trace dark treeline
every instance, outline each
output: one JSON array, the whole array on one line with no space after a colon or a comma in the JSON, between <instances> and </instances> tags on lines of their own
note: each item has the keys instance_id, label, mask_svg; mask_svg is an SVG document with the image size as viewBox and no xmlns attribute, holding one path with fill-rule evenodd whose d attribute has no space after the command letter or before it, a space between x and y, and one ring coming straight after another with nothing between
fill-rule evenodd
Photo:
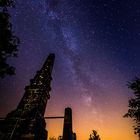
<instances>
[{"instance_id":1,"label":"dark treeline","mask_svg":"<svg viewBox=\"0 0 140 140\"><path fill-rule=\"evenodd\" d=\"M15 74L15 68L9 64L8 63L7 61L9 57L16 57L17 55L18 48L19 42L20 42L18 37L15 36L13 31L12 30L12 24L10 22L10 15L8 11L8 8L11 7L13 8L14 6L14 2L11 0L0 0L0 77L2 78L6 76L7 75L11 75Z\"/></svg>"},{"instance_id":2,"label":"dark treeline","mask_svg":"<svg viewBox=\"0 0 140 140\"><path fill-rule=\"evenodd\" d=\"M128 111L124 116L124 117L128 117L132 119L134 123L133 129L134 127L134 132L137 136L138 134L139 140L140 138L140 78L138 78L136 77L135 79L130 82L129 81L128 88L129 88L133 91L134 97L129 100Z\"/></svg>"},{"instance_id":3,"label":"dark treeline","mask_svg":"<svg viewBox=\"0 0 140 140\"><path fill-rule=\"evenodd\" d=\"M92 130L92 132L89 136L89 139L87 140L100 140L100 136L98 134L96 130ZM49 140L63 140L63 138L64 137L60 136L57 138L53 136L54 137L49 137Z\"/></svg>"}]
</instances>

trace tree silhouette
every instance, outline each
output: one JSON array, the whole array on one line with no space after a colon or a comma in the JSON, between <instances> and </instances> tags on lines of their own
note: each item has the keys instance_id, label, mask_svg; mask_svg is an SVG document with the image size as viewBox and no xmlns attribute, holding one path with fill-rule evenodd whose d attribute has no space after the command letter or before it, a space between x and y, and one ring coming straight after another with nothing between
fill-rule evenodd
<instances>
[{"instance_id":1,"label":"tree silhouette","mask_svg":"<svg viewBox=\"0 0 140 140\"><path fill-rule=\"evenodd\" d=\"M7 7L5 6L11 7L12 6L13 8L14 4L13 0L0 0L0 6L3 7Z\"/></svg>"},{"instance_id":2,"label":"tree silhouette","mask_svg":"<svg viewBox=\"0 0 140 140\"><path fill-rule=\"evenodd\" d=\"M53 136L54 137L49 137L49 140L55 140L57 139Z\"/></svg>"},{"instance_id":3,"label":"tree silhouette","mask_svg":"<svg viewBox=\"0 0 140 140\"><path fill-rule=\"evenodd\" d=\"M92 130L92 134L90 134L90 136L89 140L100 140L100 136L98 134L96 130Z\"/></svg>"},{"instance_id":4,"label":"tree silhouette","mask_svg":"<svg viewBox=\"0 0 140 140\"><path fill-rule=\"evenodd\" d=\"M140 140L140 80L139 78L135 78L133 81L129 82L128 87L129 88L133 90L134 98L132 98L129 100L128 111L123 117L127 117L128 119L128 117L132 118L135 124L133 127L134 127L134 133L138 135L138 136Z\"/></svg>"},{"instance_id":5,"label":"tree silhouette","mask_svg":"<svg viewBox=\"0 0 140 140\"><path fill-rule=\"evenodd\" d=\"M58 140L63 140L63 137L62 136L58 136Z\"/></svg>"},{"instance_id":6,"label":"tree silhouette","mask_svg":"<svg viewBox=\"0 0 140 140\"><path fill-rule=\"evenodd\" d=\"M18 52L17 46L18 48L19 42L20 42L18 37L15 36L12 30L12 25L9 20L10 19L10 15L7 8L10 7L14 7L14 4L12 0L0 0L0 9L1 7L0 12L0 77L2 78L6 75L11 75L15 74L15 69L14 67L9 65L7 62L8 58L11 57L16 57L17 55L17 50Z\"/></svg>"}]
</instances>

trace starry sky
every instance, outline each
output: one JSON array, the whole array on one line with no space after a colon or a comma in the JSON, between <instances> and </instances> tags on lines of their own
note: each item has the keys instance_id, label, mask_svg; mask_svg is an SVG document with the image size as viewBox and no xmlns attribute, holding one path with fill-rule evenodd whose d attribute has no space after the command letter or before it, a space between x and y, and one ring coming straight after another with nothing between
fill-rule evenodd
<instances>
[{"instance_id":1,"label":"starry sky","mask_svg":"<svg viewBox=\"0 0 140 140\"><path fill-rule=\"evenodd\" d=\"M133 132L131 120L123 118L123 116L127 111L128 101L132 96L132 91L127 88L127 82L140 75L140 4L140 0L38 0L32 0L28 1L20 0L16 0L15 3L16 7L13 9L9 9L11 16L11 21L13 25L13 30L20 39L21 41L19 48L18 57L9 59L9 63L16 67L16 76L8 76L0 81L0 99L0 117L4 117L7 113L16 108L16 107L24 93L24 86L29 85L29 81L42 66L49 53L55 53L56 57L52 76L53 80L51 86L52 87L51 96L46 109L45 116L63 116L65 107L71 107L73 111L73 131L76 132L78 140L87 140L92 130L97 130L102 140L116 140L120 139L127 140L136 140L137 138ZM47 120L47 128L49 132L49 136L53 136L57 137L62 134L63 126L63 120Z\"/></svg>"}]
</instances>

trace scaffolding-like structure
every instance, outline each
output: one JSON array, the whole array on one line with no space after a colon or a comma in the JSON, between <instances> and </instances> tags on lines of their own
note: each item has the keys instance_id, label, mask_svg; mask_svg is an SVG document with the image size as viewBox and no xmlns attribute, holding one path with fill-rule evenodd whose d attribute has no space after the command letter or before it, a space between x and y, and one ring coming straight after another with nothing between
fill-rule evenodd
<instances>
[{"instance_id":1,"label":"scaffolding-like structure","mask_svg":"<svg viewBox=\"0 0 140 140\"><path fill-rule=\"evenodd\" d=\"M53 67L55 56L54 54L50 54L39 72L38 70L34 78L30 80L30 85L25 87L25 91L24 95L16 109L8 114L5 119L0 121L0 140L46 140L47 138L47 132L45 128L46 126L44 115L48 99L50 99L50 95L49 93L51 89L50 84L52 79L51 75Z\"/></svg>"}]
</instances>

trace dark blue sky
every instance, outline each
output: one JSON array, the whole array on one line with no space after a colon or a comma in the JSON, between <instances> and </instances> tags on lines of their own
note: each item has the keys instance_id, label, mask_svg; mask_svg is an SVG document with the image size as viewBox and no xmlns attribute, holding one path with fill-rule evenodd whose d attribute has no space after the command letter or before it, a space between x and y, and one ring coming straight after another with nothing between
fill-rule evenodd
<instances>
[{"instance_id":1,"label":"dark blue sky","mask_svg":"<svg viewBox=\"0 0 140 140\"><path fill-rule=\"evenodd\" d=\"M11 12L11 19L13 26L13 30L18 37L20 38L21 42L19 49L18 58L12 59L8 61L16 67L16 76L7 77L0 81L1 100L0 105L0 114L3 116L16 107L24 92L24 87L29 84L29 80L34 76L36 71L39 70L47 57L49 53L55 53L56 59L53 73L52 90L52 95L46 113L51 114L63 113L64 107L71 106L75 112L75 130L79 132L78 138L83 139L88 136L89 131L93 129L97 129L100 131L104 138L108 138L111 140L122 138L121 132L121 128L125 128L124 133L124 140L128 140L128 137L134 140L133 133L131 129L131 122L127 122L122 117L127 110L128 99L131 95L131 91L128 90L126 85L128 80L129 81L135 77L140 75L140 4L140 0L39 0L31 0L26 2L22 0L16 1L16 8L10 10ZM103 131L107 121L112 132L103 132ZM118 126L116 132L113 125L116 121L120 121L122 125ZM86 130L86 137L82 136L82 133L87 124L89 126ZM84 120L78 118L84 113ZM121 136L116 138L115 133ZM112 133L112 137L108 137L110 133ZM79 121L84 122L81 126ZM110 118L114 118L115 122ZM93 128L93 124L95 124L95 128ZM110 121L112 124L109 125Z\"/></svg>"}]
</instances>

